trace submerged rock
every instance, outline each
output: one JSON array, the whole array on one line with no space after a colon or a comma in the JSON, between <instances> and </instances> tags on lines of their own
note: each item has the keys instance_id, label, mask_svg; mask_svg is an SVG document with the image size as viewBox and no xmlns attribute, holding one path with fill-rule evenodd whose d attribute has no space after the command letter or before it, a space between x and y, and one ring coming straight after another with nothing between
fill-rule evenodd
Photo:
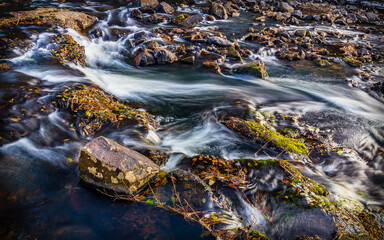
<instances>
[{"instance_id":1,"label":"submerged rock","mask_svg":"<svg viewBox=\"0 0 384 240\"><path fill-rule=\"evenodd\" d=\"M71 11L66 9L44 8L38 8L33 10L16 12L10 13L14 17L1 20L0 25L2 27L8 27L24 25L39 25L43 24L53 26L59 26L63 28L70 28L74 29L79 32L84 30L90 27L97 21L96 17L91 16L87 14L81 12Z\"/></svg>"},{"instance_id":2,"label":"submerged rock","mask_svg":"<svg viewBox=\"0 0 384 240\"><path fill-rule=\"evenodd\" d=\"M155 179L160 171L158 166L145 156L110 139L103 137L98 137L87 143L81 151L81 155L79 159L79 174L81 179L86 183L99 189L107 190L111 192L123 193L125 194L132 195L136 193Z\"/></svg>"},{"instance_id":3,"label":"submerged rock","mask_svg":"<svg viewBox=\"0 0 384 240\"><path fill-rule=\"evenodd\" d=\"M251 74L263 79L268 77L268 74L266 70L265 65L261 60L257 60L244 64L236 64L233 66L232 67L233 71L237 73L246 73Z\"/></svg>"}]
</instances>

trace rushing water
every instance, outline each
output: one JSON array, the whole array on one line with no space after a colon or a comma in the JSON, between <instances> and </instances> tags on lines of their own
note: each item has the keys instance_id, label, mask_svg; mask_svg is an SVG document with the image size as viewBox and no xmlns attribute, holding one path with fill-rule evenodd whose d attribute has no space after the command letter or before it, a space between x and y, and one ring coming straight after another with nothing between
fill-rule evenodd
<instances>
[{"instance_id":1,"label":"rushing water","mask_svg":"<svg viewBox=\"0 0 384 240\"><path fill-rule=\"evenodd\" d=\"M1 88L0 92L3 144L0 148L0 223L0 239L15 235L19 240L29 237L42 239L198 239L204 231L200 225L182 221L183 217L143 204L115 201L79 186L76 160L81 147L89 140L83 138L69 128L65 113L46 108L50 96L68 87L81 83L98 85L106 91L145 109L149 112L157 115L162 125L157 133L152 133L145 139L138 139L132 132L131 128L103 134L134 148L156 148L168 151L172 157L163 169L170 170L176 168L181 155L213 154L230 159L250 157L260 148L224 127L217 120L217 114L234 108L240 102L254 107L258 106L262 112L295 113L302 115L306 122L333 136L336 143L358 152L346 150L341 156L314 162L315 169L303 169L305 173L328 186L333 192L369 203L382 204L384 199L383 181L384 103L361 89L352 87L347 80L355 80L353 70L320 70L309 63L289 63L278 60L262 49L256 50L251 58L261 58L266 64L270 76L266 81L243 75L228 76L202 71L191 66L179 64L138 68L128 65L126 43L137 32L144 31L157 26L141 24L131 19L127 8L95 2L85 4L66 2L58 6L93 12L103 18L95 27L102 29L104 36L90 39L70 29L56 29L61 33L68 33L81 45L85 47L87 67L70 64L65 67L44 61L50 53L49 37L54 34L39 29L33 37L33 47L26 52L15 51L16 57L8 60L19 66L13 71L0 73ZM238 196L237 203L250 223L256 221L261 227L267 223L259 211ZM215 23L224 33L238 37L248 23L246 17L240 21L219 21ZM117 27L131 33L118 39L109 32ZM257 159L275 157L280 153L271 151L258 154ZM205 28L213 23L202 22L198 27ZM383 66L375 66L380 75L384 70ZM196 11L186 8L179 11ZM352 31L348 34L360 34Z\"/></svg>"}]
</instances>

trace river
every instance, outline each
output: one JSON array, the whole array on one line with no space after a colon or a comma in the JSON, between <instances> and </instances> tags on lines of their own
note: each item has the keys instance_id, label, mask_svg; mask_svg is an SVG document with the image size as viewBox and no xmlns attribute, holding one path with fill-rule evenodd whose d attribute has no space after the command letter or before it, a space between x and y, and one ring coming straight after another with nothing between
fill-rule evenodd
<instances>
[{"instance_id":1,"label":"river","mask_svg":"<svg viewBox=\"0 0 384 240\"><path fill-rule=\"evenodd\" d=\"M157 116L156 120L162 124L158 130L146 139L137 137L134 129L126 128L100 133L135 149L146 148L164 150L171 154L171 159L164 167L167 171L177 168L178 154L190 155L211 154L229 159L253 157L261 147L233 132L218 122L218 117L222 112L234 110L239 103L258 108L260 112L270 112L281 114L296 114L309 124L332 136L335 142L346 149L340 156L313 162L314 169L306 168L302 171L327 186L333 192L366 203L379 205L384 203L384 153L384 102L367 91L352 86L351 81L361 81L355 76L356 70L348 67L323 70L308 62L290 62L277 59L269 50L240 40L244 26L250 27L250 14L241 15L241 21L223 20L212 23L204 22L196 26L201 28L218 27L224 34L237 38L240 44L255 49L249 59L263 59L270 77L264 80L242 74L228 75L203 70L194 66L181 64L150 66L138 68L129 64L127 57L127 43L137 32L146 31L159 26L138 22L129 17L128 8L123 5L92 1L80 3L70 1L63 3L52 2L52 5L93 13L101 19L93 28L102 30L104 36L89 38L71 29L56 28L54 32L48 32L42 27L18 27L18 35L32 28L37 32L31 35L32 47L25 52L15 51L15 57L7 60L18 66L11 71L0 72L1 129L0 166L0 238L13 239L212 239L199 224L184 221L182 217L150 205L113 200L79 185L77 162L80 149L92 138L78 134L69 127L67 114L50 107L49 102L56 93L81 84L96 85L116 96ZM48 39L56 33L67 33L85 48L87 66L53 64L45 60L50 53L51 46ZM266 159L275 157L280 153L272 151L259 152L256 159ZM384 65L372 65L378 77L383 76ZM119 37L111 33L115 29L124 30L129 34ZM245 202L239 201L248 212L255 211L255 215L260 214ZM267 21L267 26L285 27L274 21ZM47 4L41 1L31 4L31 8ZM348 34L358 36L361 32L348 29ZM187 8L178 10L188 12L200 10ZM326 26L307 26L307 28L329 28ZM262 225L266 225L265 221L255 219ZM2 37L11 32L2 31ZM266 230L274 226L263 226Z\"/></svg>"}]
</instances>

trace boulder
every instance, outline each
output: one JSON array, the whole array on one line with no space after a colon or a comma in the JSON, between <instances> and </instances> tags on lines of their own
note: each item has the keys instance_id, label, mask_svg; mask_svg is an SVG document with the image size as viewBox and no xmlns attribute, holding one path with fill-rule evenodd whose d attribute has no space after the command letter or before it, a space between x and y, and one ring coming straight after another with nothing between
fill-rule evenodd
<instances>
[{"instance_id":1,"label":"boulder","mask_svg":"<svg viewBox=\"0 0 384 240\"><path fill-rule=\"evenodd\" d=\"M245 64L236 64L233 66L232 67L233 71L237 73L246 73L251 74L263 79L269 76L266 70L265 65L261 60L256 60Z\"/></svg>"},{"instance_id":2,"label":"boulder","mask_svg":"<svg viewBox=\"0 0 384 240\"><path fill-rule=\"evenodd\" d=\"M91 186L112 192L128 194L129 195L133 195L146 186L153 180L155 179L160 171L158 166L145 156L110 139L101 136L90 141L82 148L79 160L79 174L82 181Z\"/></svg>"},{"instance_id":3,"label":"boulder","mask_svg":"<svg viewBox=\"0 0 384 240\"><path fill-rule=\"evenodd\" d=\"M158 48L154 55L156 60L158 64L168 64L173 63L177 61L178 61L178 59L176 55L169 51L163 48Z\"/></svg>"},{"instance_id":4,"label":"boulder","mask_svg":"<svg viewBox=\"0 0 384 240\"><path fill-rule=\"evenodd\" d=\"M9 27L23 25L38 25L43 24L53 26L59 26L63 28L70 28L74 29L79 32L84 30L90 27L97 21L96 17L91 16L87 14L79 12L67 10L68 9L41 8L38 8L33 10L16 12L10 13L14 17L0 20L0 27Z\"/></svg>"},{"instance_id":5,"label":"boulder","mask_svg":"<svg viewBox=\"0 0 384 240\"><path fill-rule=\"evenodd\" d=\"M295 9L287 3L283 2L281 2L279 6L279 10L282 12L293 12Z\"/></svg>"},{"instance_id":6,"label":"boulder","mask_svg":"<svg viewBox=\"0 0 384 240\"><path fill-rule=\"evenodd\" d=\"M139 3L140 7L145 7L154 8L159 4L157 0L139 0Z\"/></svg>"},{"instance_id":7,"label":"boulder","mask_svg":"<svg viewBox=\"0 0 384 240\"><path fill-rule=\"evenodd\" d=\"M136 56L134 60L136 65L137 66L142 66L155 64L155 58L152 51L148 49L144 49L143 51Z\"/></svg>"},{"instance_id":8,"label":"boulder","mask_svg":"<svg viewBox=\"0 0 384 240\"><path fill-rule=\"evenodd\" d=\"M157 12L162 13L171 14L175 12L175 9L167 3L165 2L161 2L158 6L157 4L156 10Z\"/></svg>"},{"instance_id":9,"label":"boulder","mask_svg":"<svg viewBox=\"0 0 384 240\"><path fill-rule=\"evenodd\" d=\"M227 11L225 7L222 5L218 3L211 2L211 4L209 10L210 14L211 14L215 17L219 19L227 19L228 17Z\"/></svg>"},{"instance_id":10,"label":"boulder","mask_svg":"<svg viewBox=\"0 0 384 240\"><path fill-rule=\"evenodd\" d=\"M208 39L208 43L210 44L214 44L218 46L225 47L231 47L235 45L230 41L226 39L219 37L215 36L213 37L209 37Z\"/></svg>"},{"instance_id":11,"label":"boulder","mask_svg":"<svg viewBox=\"0 0 384 240\"><path fill-rule=\"evenodd\" d=\"M203 20L203 16L200 14L196 14L194 15L193 15L189 17L185 20L181 22L181 25L187 28L192 28L196 26L197 24Z\"/></svg>"}]
</instances>

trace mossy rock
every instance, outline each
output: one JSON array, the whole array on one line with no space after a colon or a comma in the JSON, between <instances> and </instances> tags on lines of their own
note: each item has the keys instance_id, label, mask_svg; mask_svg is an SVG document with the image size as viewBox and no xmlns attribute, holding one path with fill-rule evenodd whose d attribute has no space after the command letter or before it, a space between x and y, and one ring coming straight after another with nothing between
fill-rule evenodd
<instances>
[{"instance_id":1,"label":"mossy rock","mask_svg":"<svg viewBox=\"0 0 384 240\"><path fill-rule=\"evenodd\" d=\"M266 70L265 65L261 60L257 60L244 64L236 64L232 66L233 71L236 73L244 73L251 74L259 78L263 79L268 77L269 76Z\"/></svg>"},{"instance_id":2,"label":"mossy rock","mask_svg":"<svg viewBox=\"0 0 384 240\"><path fill-rule=\"evenodd\" d=\"M273 128L271 127L267 127L253 120L244 120L237 118L232 117L227 120L222 122L225 125L229 128L233 130L241 135L254 140L261 139L270 143L275 146L283 149L295 154L303 155L307 155L307 150L305 145L302 139L297 139L286 137L282 135Z\"/></svg>"},{"instance_id":3,"label":"mossy rock","mask_svg":"<svg viewBox=\"0 0 384 240\"><path fill-rule=\"evenodd\" d=\"M323 67L327 66L331 66L331 63L328 61L324 59L316 59L312 61L318 66Z\"/></svg>"},{"instance_id":4,"label":"mossy rock","mask_svg":"<svg viewBox=\"0 0 384 240\"><path fill-rule=\"evenodd\" d=\"M345 58L343 59L345 63L346 63L350 66L356 68L361 68L363 65L364 64L360 61L356 59L350 58Z\"/></svg>"}]
</instances>

